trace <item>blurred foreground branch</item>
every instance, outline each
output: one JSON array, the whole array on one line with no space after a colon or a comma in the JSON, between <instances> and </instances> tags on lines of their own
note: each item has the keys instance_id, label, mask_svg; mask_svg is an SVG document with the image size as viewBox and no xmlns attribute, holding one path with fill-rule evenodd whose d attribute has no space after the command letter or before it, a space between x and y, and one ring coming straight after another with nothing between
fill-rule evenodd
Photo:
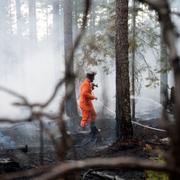
<instances>
[{"instance_id":1,"label":"blurred foreground branch","mask_svg":"<svg viewBox=\"0 0 180 180\"><path fill-rule=\"evenodd\" d=\"M175 84L175 116L175 120L172 124L171 129L168 129L171 140L172 146L172 157L170 158L169 159L168 163L173 166L173 167L178 168L180 167L180 158L179 154L180 146L180 92L180 59L178 55L176 43L178 38L178 34L173 23L171 19L171 12L169 4L167 0L138 0L141 2L146 3L153 9L158 13L159 19L160 24L161 24L164 41L166 44L168 48L169 53L169 61L173 69ZM172 173L174 174L171 174L171 179L179 179L176 173ZM165 123L167 123L167 118L168 118L167 114L163 113Z\"/></svg>"},{"instance_id":2,"label":"blurred foreground branch","mask_svg":"<svg viewBox=\"0 0 180 180\"><path fill-rule=\"evenodd\" d=\"M25 97L9 89L0 86L0 90L2 90L9 94L10 94L21 99L22 101L23 102L19 102L13 103L13 105L18 106L24 106L28 108L30 112L30 116L26 119L20 120L15 119L1 118L1 122L11 123L26 122L34 120L39 120L43 118L43 117L47 117L50 119L55 120L59 120L57 121L61 135L61 141L56 143L56 142L52 134L47 129L41 128L44 129L46 133L47 132L53 142L56 151L60 158L60 160L63 160L65 155L66 154L69 147L72 143L70 138L66 131L65 123L63 118L64 112L64 105L66 100L71 96L74 86L73 81L75 80L75 76L74 71L73 73L69 65L73 63L73 59L74 53L78 46L83 35L84 35L87 23L88 18L87 17L90 9L91 1L92 0L85 0L84 3L84 11L82 21L81 31L75 40L74 46L72 48L70 52L70 55L67 61L67 67L66 72L64 78L59 81L56 86L52 94L48 100L44 103L32 103L28 101ZM44 108L46 107L53 101L59 90L59 89L66 81L67 83L69 88L66 92L64 97L61 103L59 113L58 115L53 116L49 113L43 112ZM43 144L42 139L41 137L41 145Z\"/></svg>"},{"instance_id":3,"label":"blurred foreground branch","mask_svg":"<svg viewBox=\"0 0 180 180\"><path fill-rule=\"evenodd\" d=\"M180 12L175 11L171 11L172 16L173 15L177 15L176 16L180 17Z\"/></svg>"},{"instance_id":4,"label":"blurred foreground branch","mask_svg":"<svg viewBox=\"0 0 180 180\"><path fill-rule=\"evenodd\" d=\"M60 160L64 160L65 156L65 155L68 151L68 150L72 145L72 141L70 135L67 134L65 123L63 118L65 103L71 96L75 87L75 83L73 83L75 79L75 75L71 68L71 64L73 64L74 55L75 51L77 48L83 35L84 35L87 23L88 18L87 18L90 8L91 4L91 0L86 0L84 4L84 8L83 19L81 30L78 36L76 37L75 42L73 48L72 47L69 57L68 55L66 70L65 78L66 86L67 86L66 89L65 95L60 105L59 116L58 126L62 136L61 135L61 140L58 146L57 153L58 151L58 158L59 156Z\"/></svg>"},{"instance_id":5,"label":"blurred foreground branch","mask_svg":"<svg viewBox=\"0 0 180 180\"><path fill-rule=\"evenodd\" d=\"M85 32L88 18L87 18L90 8L91 4L91 0L85 0L84 3L84 10L82 20L82 24L81 29L77 37L76 37L74 45L72 49L71 50L69 58L67 61L69 65L69 66L67 65L68 68L66 72L65 77L60 80L56 85L54 90L52 94L49 98L45 103L33 103L29 102L27 98L20 94L14 91L4 87L0 86L0 90L12 95L22 100L22 102L18 102L13 104L16 106L25 106L29 108L29 109L33 109L38 108L42 110L50 104L54 99L58 92L60 87L64 84L65 81L68 81L70 85L73 79L74 81L75 75L72 71L71 73L70 64L73 63L73 59L74 53L78 46ZM48 114L46 112L46 116L53 117ZM69 90L68 95L72 92L70 91ZM31 114L38 115L34 113L33 113ZM40 114L43 115L43 114L44 113ZM11 122L11 120L8 121ZM52 119L51 117L50 119Z\"/></svg>"},{"instance_id":6,"label":"blurred foreground branch","mask_svg":"<svg viewBox=\"0 0 180 180\"><path fill-rule=\"evenodd\" d=\"M0 176L0 178L7 179L11 179L21 177L27 175L27 177L30 176L36 176L36 178L34 179L41 180L45 180L54 179L72 172L77 171L83 170L91 168L115 169L121 169L142 170L153 170L161 172L165 171L170 173L171 172L175 172L179 174L180 176L180 169L176 169L169 166L165 163L158 163L151 160L146 160L130 157L116 157L114 158L95 158L83 160L73 161L67 161L59 165L57 165L53 167L49 167L49 169L45 166L46 171L44 171L45 173L39 177L38 173L43 172L41 167L38 172L38 169L30 170L24 172L20 172L19 174L15 173L8 175Z\"/></svg>"}]
</instances>

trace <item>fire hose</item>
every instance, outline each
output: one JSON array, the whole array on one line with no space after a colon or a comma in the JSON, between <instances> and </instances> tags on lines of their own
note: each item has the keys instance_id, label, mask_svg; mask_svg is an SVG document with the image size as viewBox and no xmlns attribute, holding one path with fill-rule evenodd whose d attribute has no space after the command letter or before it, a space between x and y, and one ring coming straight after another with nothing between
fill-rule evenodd
<instances>
[{"instance_id":1,"label":"fire hose","mask_svg":"<svg viewBox=\"0 0 180 180\"><path fill-rule=\"evenodd\" d=\"M135 121L132 121L132 123L142 127L145 128L157 131L164 132L168 132L166 130L152 127L147 125L145 125ZM113 111L102 102L103 101L98 100L97 102L102 104L104 108L110 112L115 115L115 112Z\"/></svg>"}]
</instances>

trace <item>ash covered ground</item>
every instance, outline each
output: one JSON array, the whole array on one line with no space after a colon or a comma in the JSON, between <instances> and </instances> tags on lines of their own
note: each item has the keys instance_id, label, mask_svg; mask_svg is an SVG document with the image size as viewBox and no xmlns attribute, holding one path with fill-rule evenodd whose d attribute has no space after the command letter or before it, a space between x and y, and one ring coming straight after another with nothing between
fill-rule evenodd
<instances>
[{"instance_id":1,"label":"ash covered ground","mask_svg":"<svg viewBox=\"0 0 180 180\"><path fill-rule=\"evenodd\" d=\"M79 159L84 159L94 157L106 157L129 156L134 156L146 159L150 156L144 149L146 144L150 144L154 148L161 148L167 152L168 145L163 145L159 143L161 138L167 137L166 133L158 132L137 126L136 124L134 127L134 137L132 141L127 143L121 143L116 141L115 130L115 120L111 118L112 119L101 119L97 120L97 127L101 129L100 133L93 139L88 131L84 132L73 132L69 131L71 136L73 140L73 146L68 152L66 156L66 160ZM11 164L8 168L4 166L0 167L0 173L36 168L41 165L42 156L44 165L50 165L58 163L55 151L50 140L46 134L44 134L44 152L42 155L40 152L40 136L39 125L36 123L23 123L7 128L1 128L0 131L1 140L0 141L1 149L0 153L1 159L9 159L16 164ZM108 177L114 177L118 176L119 178L128 179L145 179L145 173L142 171L136 171L122 170L116 169L111 171L105 170L101 170L83 171L76 173L75 177L73 173L65 178L68 179L102 179L101 175L104 174L108 175ZM152 119L147 121L138 121L144 124L147 124L151 126L161 128L159 119ZM61 138L60 135L56 134L56 140L60 141ZM47 125L52 127L55 125L49 124Z\"/></svg>"}]
</instances>

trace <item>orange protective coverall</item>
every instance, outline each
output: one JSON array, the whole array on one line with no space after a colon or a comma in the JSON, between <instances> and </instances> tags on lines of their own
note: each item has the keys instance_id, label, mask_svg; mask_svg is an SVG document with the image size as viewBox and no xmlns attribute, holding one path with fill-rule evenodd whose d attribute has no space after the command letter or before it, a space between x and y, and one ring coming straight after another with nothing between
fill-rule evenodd
<instances>
[{"instance_id":1,"label":"orange protective coverall","mask_svg":"<svg viewBox=\"0 0 180 180\"><path fill-rule=\"evenodd\" d=\"M81 124L80 122L81 127L85 127L88 121L95 121L96 117L96 113L92 103L91 101L95 99L96 97L92 95L92 88L89 80L87 79L85 79L82 83L80 87L80 107L82 111L82 115Z\"/></svg>"}]
</instances>

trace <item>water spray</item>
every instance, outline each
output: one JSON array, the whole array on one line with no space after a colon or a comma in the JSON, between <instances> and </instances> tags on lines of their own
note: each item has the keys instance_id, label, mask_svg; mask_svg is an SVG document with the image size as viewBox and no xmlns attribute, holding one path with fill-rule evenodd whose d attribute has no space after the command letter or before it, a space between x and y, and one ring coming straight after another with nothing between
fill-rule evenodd
<instances>
[{"instance_id":1,"label":"water spray","mask_svg":"<svg viewBox=\"0 0 180 180\"><path fill-rule=\"evenodd\" d=\"M145 128L153 130L162 132L166 132L166 130L152 127L145 125L142 124L135 121L132 121L132 123L142 127ZM102 101L98 100L97 102L101 103L104 107L106 109L110 112L115 115L115 112L106 106Z\"/></svg>"}]
</instances>

